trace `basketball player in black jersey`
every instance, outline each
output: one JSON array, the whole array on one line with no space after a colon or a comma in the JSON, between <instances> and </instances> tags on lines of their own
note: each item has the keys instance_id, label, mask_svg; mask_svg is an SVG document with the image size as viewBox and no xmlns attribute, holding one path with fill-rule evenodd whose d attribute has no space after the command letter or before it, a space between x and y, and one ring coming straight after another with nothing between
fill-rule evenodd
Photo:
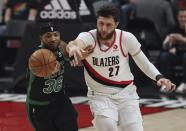
<instances>
[{"instance_id":1,"label":"basketball player in black jersey","mask_svg":"<svg viewBox=\"0 0 186 131\"><path fill-rule=\"evenodd\" d=\"M34 75L33 74L29 69L28 71L27 76L28 83L27 98L26 102L27 106L27 115L29 119L30 122L35 130L36 131L78 131L77 122L77 113L72 104L69 98L65 93L64 84L63 86L64 80L64 70L65 56L67 56L67 54L65 48L65 43L61 41L60 36L59 29L54 25L50 23L46 23L48 24L42 26L40 29L40 37L41 43L38 49L45 48L46 48L54 52L60 65L59 68L56 73L46 77L38 77Z\"/></svg>"}]
</instances>

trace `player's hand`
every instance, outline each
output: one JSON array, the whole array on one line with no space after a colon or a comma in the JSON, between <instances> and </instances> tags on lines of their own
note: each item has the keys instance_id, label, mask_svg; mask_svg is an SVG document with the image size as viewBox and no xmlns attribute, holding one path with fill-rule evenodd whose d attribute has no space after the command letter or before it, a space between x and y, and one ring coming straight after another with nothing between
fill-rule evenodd
<instances>
[{"instance_id":1,"label":"player's hand","mask_svg":"<svg viewBox=\"0 0 186 131\"><path fill-rule=\"evenodd\" d=\"M175 90L176 89L176 85L170 81L171 80L164 78L162 78L157 81L157 85L161 87L161 91L162 90L165 92L171 92Z\"/></svg>"},{"instance_id":2,"label":"player's hand","mask_svg":"<svg viewBox=\"0 0 186 131\"><path fill-rule=\"evenodd\" d=\"M81 57L83 57L82 52L85 52L83 49L75 45L71 45L69 48L68 54L69 53L70 62L71 66L75 66L78 65L79 62Z\"/></svg>"},{"instance_id":3,"label":"player's hand","mask_svg":"<svg viewBox=\"0 0 186 131\"><path fill-rule=\"evenodd\" d=\"M92 45L88 45L87 47L83 49L84 51L83 53L82 51L82 56L81 60L85 59L85 58L91 54L94 50L94 47Z\"/></svg>"},{"instance_id":4,"label":"player's hand","mask_svg":"<svg viewBox=\"0 0 186 131\"><path fill-rule=\"evenodd\" d=\"M90 45L88 46L84 49L80 48L81 47L75 46L74 45L70 47L69 52L70 62L71 66L77 66L81 65L81 61L87 57L87 56L93 52L93 46Z\"/></svg>"},{"instance_id":5,"label":"player's hand","mask_svg":"<svg viewBox=\"0 0 186 131\"><path fill-rule=\"evenodd\" d=\"M54 71L51 73L54 74L60 71L60 67L61 67L59 62L57 61Z\"/></svg>"}]
</instances>

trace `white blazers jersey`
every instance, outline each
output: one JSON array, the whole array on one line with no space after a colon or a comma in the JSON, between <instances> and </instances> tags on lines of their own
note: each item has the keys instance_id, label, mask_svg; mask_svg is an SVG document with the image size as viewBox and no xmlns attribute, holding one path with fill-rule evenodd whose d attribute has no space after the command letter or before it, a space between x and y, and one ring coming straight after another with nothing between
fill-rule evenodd
<instances>
[{"instance_id":1,"label":"white blazers jersey","mask_svg":"<svg viewBox=\"0 0 186 131\"><path fill-rule=\"evenodd\" d=\"M124 88L128 85L133 83L134 78L131 72L129 65L129 58L128 51L126 46L125 37L125 32L118 29L116 29L114 35L114 40L111 45L110 47L106 47L106 46L98 42L97 37L97 30L92 30L88 32L84 32L84 36L88 35L89 37L84 38L89 40L90 36L92 40L91 44L94 44L94 52L87 57L84 61L85 73L85 79L88 86L89 87L93 90L100 92L104 92L106 93L113 92L113 90L118 90L119 88L123 89ZM83 36L81 39L81 33L78 37L78 38L83 40Z\"/></svg>"}]
</instances>

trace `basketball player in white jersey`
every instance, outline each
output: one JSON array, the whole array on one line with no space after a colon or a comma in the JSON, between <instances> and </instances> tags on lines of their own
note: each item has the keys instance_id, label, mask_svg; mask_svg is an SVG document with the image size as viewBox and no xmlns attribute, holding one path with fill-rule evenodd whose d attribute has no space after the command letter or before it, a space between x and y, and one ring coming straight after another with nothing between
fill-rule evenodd
<instances>
[{"instance_id":1,"label":"basketball player in white jersey","mask_svg":"<svg viewBox=\"0 0 186 131\"><path fill-rule=\"evenodd\" d=\"M130 54L138 66L147 76L156 81L159 86L164 86L166 91L172 91L175 89L175 85L169 80L163 77L153 64L151 64L140 48L141 44L139 43L134 35L128 32L117 29L118 24L118 18L119 14L118 9L113 6L109 5L108 6L104 6L98 10L97 15L97 29L90 30L89 32L84 32L80 33L76 39L68 44L67 49L69 55L74 57L71 63L74 67L79 64L79 58L84 57L82 54L84 48L92 44L93 52L90 54L82 61L84 65L85 69L85 78L88 88L88 95L90 107L94 117L93 123L98 131L117 131L118 127L123 131L143 131L142 118L139 106L139 97L136 92L136 87L133 82L134 78L130 70L129 63L129 54Z\"/></svg>"}]
</instances>

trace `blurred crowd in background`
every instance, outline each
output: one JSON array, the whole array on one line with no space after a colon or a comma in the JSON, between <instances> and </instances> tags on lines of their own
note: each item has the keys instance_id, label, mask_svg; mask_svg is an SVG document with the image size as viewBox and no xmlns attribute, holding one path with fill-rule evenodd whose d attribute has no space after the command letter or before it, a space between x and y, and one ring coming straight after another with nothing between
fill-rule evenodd
<instances>
[{"instance_id":1,"label":"blurred crowd in background","mask_svg":"<svg viewBox=\"0 0 186 131\"><path fill-rule=\"evenodd\" d=\"M134 34L142 45L142 48L151 61L156 65L163 75L169 78L178 85L176 93L186 94L186 0L0 0L0 78L11 77L12 74L9 74L6 67L13 67L13 71L15 70L16 60L19 49L26 43L22 41L27 30L25 30L27 25L34 24L51 21L60 24L71 24L94 23L96 19L96 10L101 6L107 4L115 4L120 10L120 23L118 28L128 31ZM76 29L69 29L72 33ZM67 30L63 30L64 34ZM21 33L18 31L21 30Z\"/></svg>"}]
</instances>

